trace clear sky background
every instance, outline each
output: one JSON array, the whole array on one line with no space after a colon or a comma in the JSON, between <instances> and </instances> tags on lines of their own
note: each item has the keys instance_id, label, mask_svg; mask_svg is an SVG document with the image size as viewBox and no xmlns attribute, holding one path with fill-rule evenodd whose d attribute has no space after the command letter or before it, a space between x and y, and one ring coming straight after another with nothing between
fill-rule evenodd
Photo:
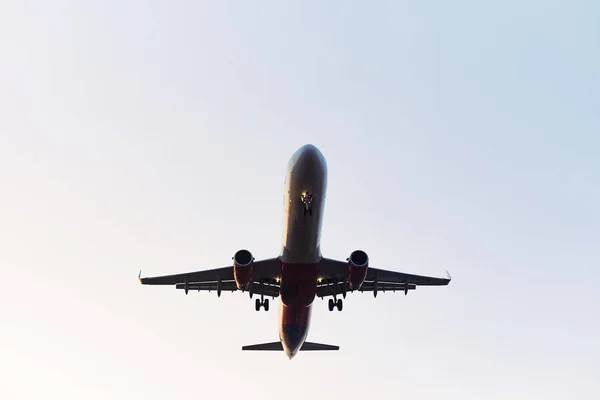
<instances>
[{"instance_id":1,"label":"clear sky background","mask_svg":"<svg viewBox=\"0 0 600 400\"><path fill-rule=\"evenodd\" d=\"M600 4L596 1L500 1L278 2L2 1L0 6L0 399L130 399L205 398L282 399L330 398L505 399L598 399L600 395L600 280ZM309 340L341 345L339 353L301 353L290 362L283 353L243 353L240 346L277 340L278 300L266 314L243 294L183 293L169 287L142 287L136 277L141 268L144 275L168 274L228 265L235 251L246 247L259 259L280 253L284 168L293 151L307 142L319 146L329 162L329 187L322 246L325 256L343 259L358 247L367 251L375 267L443 277L448 269L454 278L447 288L421 288L408 294L348 295L343 312L328 312L326 301L316 300Z\"/></svg>"}]
</instances>

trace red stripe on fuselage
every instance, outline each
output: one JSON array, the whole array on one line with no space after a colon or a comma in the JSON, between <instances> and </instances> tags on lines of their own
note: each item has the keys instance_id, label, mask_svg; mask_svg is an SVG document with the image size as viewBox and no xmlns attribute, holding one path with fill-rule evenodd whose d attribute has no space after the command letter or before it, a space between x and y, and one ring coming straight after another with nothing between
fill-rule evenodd
<instances>
[{"instance_id":1,"label":"red stripe on fuselage","mask_svg":"<svg viewBox=\"0 0 600 400\"><path fill-rule=\"evenodd\" d=\"M280 285L280 297L281 301L280 316L280 338L286 352L290 358L300 349L306 338L310 321L311 310L311 306L316 294L316 289L319 267L319 263L305 264L291 264L283 263Z\"/></svg>"},{"instance_id":2,"label":"red stripe on fuselage","mask_svg":"<svg viewBox=\"0 0 600 400\"><path fill-rule=\"evenodd\" d=\"M313 301L315 297L319 266L319 263L309 264L291 264L283 263L280 284L280 296L282 303L286 306L309 306Z\"/></svg>"},{"instance_id":3,"label":"red stripe on fuselage","mask_svg":"<svg viewBox=\"0 0 600 400\"><path fill-rule=\"evenodd\" d=\"M289 325L304 326L308 326L310 321L311 306L288 306L282 305L281 316L281 326Z\"/></svg>"}]
</instances>

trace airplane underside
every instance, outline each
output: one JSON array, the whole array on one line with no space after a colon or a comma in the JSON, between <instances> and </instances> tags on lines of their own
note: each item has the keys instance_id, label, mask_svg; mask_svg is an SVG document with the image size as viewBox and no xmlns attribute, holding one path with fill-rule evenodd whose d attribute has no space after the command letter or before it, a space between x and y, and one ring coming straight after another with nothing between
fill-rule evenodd
<instances>
[{"instance_id":1,"label":"airplane underside","mask_svg":"<svg viewBox=\"0 0 600 400\"><path fill-rule=\"evenodd\" d=\"M296 151L289 161L285 183L284 208L285 227L280 256L257 261L247 249L235 252L232 265L214 269L162 276L142 278L138 277L143 285L172 285L188 294L189 291L215 291L219 297L222 292L248 291L251 299L256 294L255 309L269 311L269 297L280 297L279 334L280 341L247 346L241 349L256 351L284 351L290 359L300 351L339 350L337 346L306 342L314 297L329 297L328 306L330 311L343 309L343 298L354 291L371 292L376 297L379 292L414 291L418 285L447 285L452 278L438 278L404 273L370 267L368 254L361 250L354 250L345 261L324 258L321 253L320 243L327 184L327 167L324 157L315 146L307 145Z\"/></svg>"}]
</instances>

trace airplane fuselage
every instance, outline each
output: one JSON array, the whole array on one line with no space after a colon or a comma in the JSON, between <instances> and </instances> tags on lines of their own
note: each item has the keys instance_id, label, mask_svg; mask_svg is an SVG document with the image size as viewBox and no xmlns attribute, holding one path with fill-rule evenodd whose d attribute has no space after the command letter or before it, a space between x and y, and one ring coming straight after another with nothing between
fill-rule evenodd
<instances>
[{"instance_id":1,"label":"airplane fuselage","mask_svg":"<svg viewBox=\"0 0 600 400\"><path fill-rule=\"evenodd\" d=\"M238 250L232 258L232 265L199 271L142 278L140 273L137 277L143 285L172 285L188 294L189 290L206 291L216 291L218 297L222 291L247 291L251 299L255 292L261 296L255 300L256 311L269 309L269 299L263 297L280 297L279 326L279 341L242 346L243 351L284 351L291 360L299 351L320 351L339 350L339 346L306 341L311 317L311 308L315 298L332 296L328 301L328 311L343 310L343 299L338 297L356 291L371 292L375 298L378 292L403 291L405 295L419 285L428 286L448 285L451 279L417 275L370 267L368 255L362 250L353 250L345 261L323 257L321 251L321 235L327 188L327 164L321 152L314 145L305 145L296 151L289 161L285 179L284 210L284 231L280 256L255 260L251 252L245 249Z\"/></svg>"},{"instance_id":2,"label":"airplane fuselage","mask_svg":"<svg viewBox=\"0 0 600 400\"><path fill-rule=\"evenodd\" d=\"M284 201L285 221L282 249L280 256L282 267L280 287L281 304L280 308L279 335L285 351L290 359L295 355L306 339L310 322L311 306L316 294L319 264L322 258L320 244L327 185L327 166L324 156L314 145L304 145L290 159L286 176Z\"/></svg>"}]
</instances>

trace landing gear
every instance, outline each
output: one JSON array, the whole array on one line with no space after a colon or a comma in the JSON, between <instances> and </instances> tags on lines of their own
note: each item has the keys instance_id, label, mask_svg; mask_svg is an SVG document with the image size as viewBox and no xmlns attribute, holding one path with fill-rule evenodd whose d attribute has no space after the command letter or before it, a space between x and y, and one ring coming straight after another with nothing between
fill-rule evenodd
<instances>
[{"instance_id":1,"label":"landing gear","mask_svg":"<svg viewBox=\"0 0 600 400\"><path fill-rule=\"evenodd\" d=\"M304 217L305 216L307 215L312 216L312 210L311 203L313 198L312 194L311 194L307 192L302 192L301 196L301 200L304 206L303 213Z\"/></svg>"},{"instance_id":2,"label":"landing gear","mask_svg":"<svg viewBox=\"0 0 600 400\"><path fill-rule=\"evenodd\" d=\"M259 311L262 306L266 312L269 310L269 299L264 299L264 286L262 280L260 283L260 299L257 298L255 301L255 307L256 311Z\"/></svg>"},{"instance_id":3,"label":"landing gear","mask_svg":"<svg viewBox=\"0 0 600 400\"><path fill-rule=\"evenodd\" d=\"M336 307L338 311L342 311L343 307L343 303L342 299L336 299L338 300L330 299L329 300L328 305L329 311L333 311Z\"/></svg>"},{"instance_id":4,"label":"landing gear","mask_svg":"<svg viewBox=\"0 0 600 400\"><path fill-rule=\"evenodd\" d=\"M333 282L333 298L329 300L328 305L329 311L333 311L334 307L338 309L338 311L342 311L343 307L343 303L342 299L338 299L337 296L339 292L339 284L336 279ZM343 288L342 294L345 299L345 288Z\"/></svg>"},{"instance_id":5,"label":"landing gear","mask_svg":"<svg viewBox=\"0 0 600 400\"><path fill-rule=\"evenodd\" d=\"M257 298L255 301L255 309L256 311L260 311L260 308L263 307L265 311L269 311L269 299L266 299L262 300Z\"/></svg>"}]
</instances>

